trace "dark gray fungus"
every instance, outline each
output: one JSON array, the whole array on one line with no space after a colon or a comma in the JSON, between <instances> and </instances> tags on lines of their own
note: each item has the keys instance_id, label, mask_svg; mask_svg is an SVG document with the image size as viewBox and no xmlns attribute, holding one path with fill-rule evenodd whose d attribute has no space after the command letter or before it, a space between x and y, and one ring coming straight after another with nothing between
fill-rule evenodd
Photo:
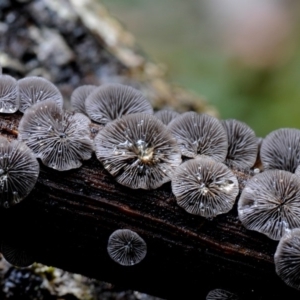
<instances>
[{"instance_id":1,"label":"dark gray fungus","mask_svg":"<svg viewBox=\"0 0 300 300\"><path fill-rule=\"evenodd\" d=\"M265 169L277 169L289 171L293 173L300 164L300 130L296 129L287 128L283 128L272 132L266 136L262 143L260 151L260 157L262 162Z\"/></svg>"},{"instance_id":2,"label":"dark gray fungus","mask_svg":"<svg viewBox=\"0 0 300 300\"><path fill-rule=\"evenodd\" d=\"M238 300L239 298L238 296L228 291L221 289L215 289L211 291L207 294L206 300Z\"/></svg>"},{"instance_id":3,"label":"dark gray fungus","mask_svg":"<svg viewBox=\"0 0 300 300\"><path fill-rule=\"evenodd\" d=\"M194 158L198 155L205 155L211 157L217 161L222 162L225 160L227 154L228 144L226 132L220 121L213 117L205 114L198 114L194 112L187 112L174 119L168 126L171 132L177 140L177 142L181 150L182 155L189 158Z\"/></svg>"},{"instance_id":4,"label":"dark gray fungus","mask_svg":"<svg viewBox=\"0 0 300 300\"><path fill-rule=\"evenodd\" d=\"M142 261L146 255L147 251L147 246L144 240L136 233L128 229L120 229L113 232L110 236L108 241L107 250L110 257L116 262L123 266L131 266L136 264Z\"/></svg>"},{"instance_id":5,"label":"dark gray fungus","mask_svg":"<svg viewBox=\"0 0 300 300\"><path fill-rule=\"evenodd\" d=\"M238 212L239 218L243 224L247 229L257 231L266 235L270 238L278 241L286 231L300 226L300 180L296 175L286 171L276 170L266 170L250 179L243 190L238 203Z\"/></svg>"},{"instance_id":6,"label":"dark gray fungus","mask_svg":"<svg viewBox=\"0 0 300 300\"><path fill-rule=\"evenodd\" d=\"M18 80L19 96L19 102L20 106L19 110L23 113L30 107L36 103L47 100L51 100L55 101L58 106L61 107L63 106L63 98L60 92L55 85L46 79L41 77L31 76L33 77L28 77Z\"/></svg>"},{"instance_id":7,"label":"dark gray fungus","mask_svg":"<svg viewBox=\"0 0 300 300\"><path fill-rule=\"evenodd\" d=\"M41 159L44 164L49 167L61 171L78 168L82 165L82 160L86 160L91 157L93 149L93 143L90 137L90 128L89 130L90 119L83 114L63 111L53 100L47 100L36 104L27 110L20 122L18 130L19 132L18 138L26 143L31 150L35 153L36 157Z\"/></svg>"},{"instance_id":8,"label":"dark gray fungus","mask_svg":"<svg viewBox=\"0 0 300 300\"><path fill-rule=\"evenodd\" d=\"M254 132L248 125L242 122L232 119L221 121L227 133L228 141L228 152L226 157L225 164L231 167L235 167L242 168L252 167L255 163L257 158L258 146L258 142Z\"/></svg>"},{"instance_id":9,"label":"dark gray fungus","mask_svg":"<svg viewBox=\"0 0 300 300\"><path fill-rule=\"evenodd\" d=\"M208 218L212 218L220 214L226 213L232 209L239 191L238 183L237 179L229 168L225 165L207 157L200 157L198 158L189 160L185 162L176 169L172 177L172 190L176 198L178 204L189 213L202 216Z\"/></svg>"},{"instance_id":10,"label":"dark gray fungus","mask_svg":"<svg viewBox=\"0 0 300 300\"><path fill-rule=\"evenodd\" d=\"M300 290L300 228L296 228L287 232L281 239L277 247L276 252L274 256L276 272L283 281L288 285L296 289Z\"/></svg>"},{"instance_id":11,"label":"dark gray fungus","mask_svg":"<svg viewBox=\"0 0 300 300\"><path fill-rule=\"evenodd\" d=\"M178 112L172 110L168 110L167 109L163 110L156 111L154 115L160 120L161 120L163 124L167 125L173 120L180 115Z\"/></svg>"},{"instance_id":12,"label":"dark gray fungus","mask_svg":"<svg viewBox=\"0 0 300 300\"><path fill-rule=\"evenodd\" d=\"M7 139L0 137L0 205L6 208L18 203L26 197L32 190L37 180L39 173L39 165L32 151L23 143L15 140L10 142Z\"/></svg>"},{"instance_id":13,"label":"dark gray fungus","mask_svg":"<svg viewBox=\"0 0 300 300\"><path fill-rule=\"evenodd\" d=\"M18 89L17 81L12 77L8 75L0 75L0 113L12 113L16 112L19 108Z\"/></svg>"},{"instance_id":14,"label":"dark gray fungus","mask_svg":"<svg viewBox=\"0 0 300 300\"><path fill-rule=\"evenodd\" d=\"M71 105L74 111L77 112L81 113L86 114L85 107L85 101L88 96L98 87L94 85L84 85L76 88L73 92L70 99L71 103Z\"/></svg>"},{"instance_id":15,"label":"dark gray fungus","mask_svg":"<svg viewBox=\"0 0 300 300\"><path fill-rule=\"evenodd\" d=\"M2 242L1 247L1 252L6 261L10 263L12 265L19 267L27 267L31 265L35 262L32 256L26 249L18 247L15 246L6 242Z\"/></svg>"},{"instance_id":16,"label":"dark gray fungus","mask_svg":"<svg viewBox=\"0 0 300 300\"><path fill-rule=\"evenodd\" d=\"M88 96L85 102L85 109L89 117L94 121L103 125L107 124L109 122L122 117L122 116L137 113L142 113L153 114L153 110L151 105L141 92L129 86L118 84L104 84L99 87Z\"/></svg>"},{"instance_id":17,"label":"dark gray fungus","mask_svg":"<svg viewBox=\"0 0 300 300\"><path fill-rule=\"evenodd\" d=\"M99 133L94 140L95 146L96 156L104 166L115 178L119 183L134 189L153 189L157 188L166 182L170 181L170 177L174 171L181 163L181 154L175 140L164 124L155 117L151 115L142 113L125 116L106 125Z\"/></svg>"}]
</instances>

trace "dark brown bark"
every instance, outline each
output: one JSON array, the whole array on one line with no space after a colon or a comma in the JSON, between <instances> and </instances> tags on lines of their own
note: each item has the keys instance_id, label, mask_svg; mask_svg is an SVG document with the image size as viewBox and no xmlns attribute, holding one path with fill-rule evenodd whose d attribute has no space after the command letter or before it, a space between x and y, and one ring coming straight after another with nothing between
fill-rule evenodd
<instances>
[{"instance_id":1,"label":"dark brown bark","mask_svg":"<svg viewBox=\"0 0 300 300\"><path fill-rule=\"evenodd\" d=\"M203 299L211 289L222 288L235 293L246 299L275 299L284 294L286 299L299 299L300 293L288 287L275 275L273 256L277 243L257 233L247 231L238 220L236 206L230 213L218 217L211 221L188 214L177 206L168 183L154 191L131 190L116 183L94 156L79 169L65 172L58 172L42 166L37 185L27 199L12 209L0 210L0 240L24 247L33 254L36 261L117 284L126 288L135 289L170 299ZM19 78L29 74L45 76L57 84L67 99L75 87L82 84L98 84L104 81L118 81L137 85L147 93L155 107L169 105L182 109L192 109L200 111L213 111L205 103L182 90L167 84L161 70L137 51L128 34L120 27L110 24L110 18L102 7L86 0L88 9L76 6L80 1L72 0L4 1L0 1L0 56L4 71ZM133 267L121 267L110 259L106 250L108 237L115 229L128 228L140 234L147 243L148 253L144 261ZM0 133L14 139L20 114L9 116L0 115ZM97 21L96 15L108 28L96 22L95 26L88 21ZM247 175L240 174L241 183ZM110 39L118 41L111 44Z\"/></svg>"},{"instance_id":2,"label":"dark brown bark","mask_svg":"<svg viewBox=\"0 0 300 300\"><path fill-rule=\"evenodd\" d=\"M212 289L221 288L234 292L246 299L275 299L279 293L284 293L287 299L297 299L300 293L288 287L275 274L273 256L277 243L257 233L248 231L242 226L237 217L236 207L229 213L210 220L188 214L177 205L168 183L154 191L132 190L117 184L94 157L79 169L65 172L59 172L42 166L37 185L28 197L21 203L13 208L0 211L0 239L26 248L35 257L36 261L114 283L126 288L135 289L170 299L176 298L183 299L191 298L197 295L198 299L205 299L205 295ZM118 228L129 228L141 235L148 245L148 252L145 260L136 266L128 267L119 266L109 258L106 248L109 235ZM6 132L7 124L16 124L21 115L2 116L1 133L14 133L14 128L10 126ZM239 177L243 183L242 172Z\"/></svg>"}]
</instances>

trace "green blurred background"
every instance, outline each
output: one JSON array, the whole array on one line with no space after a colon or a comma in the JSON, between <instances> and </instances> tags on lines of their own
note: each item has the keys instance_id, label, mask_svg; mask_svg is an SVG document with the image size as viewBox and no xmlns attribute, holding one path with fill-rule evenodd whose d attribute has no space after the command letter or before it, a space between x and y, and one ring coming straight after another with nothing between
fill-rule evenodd
<instances>
[{"instance_id":1,"label":"green blurred background","mask_svg":"<svg viewBox=\"0 0 300 300\"><path fill-rule=\"evenodd\" d=\"M300 128L300 42L299 25L300 7L298 1L262 0L108 0L102 0L112 15L119 19L127 29L135 35L140 46L154 61L164 64L168 70L168 76L171 81L181 85L203 96L219 110L221 118L234 118L244 121L253 128L258 136L264 136L271 131L281 127L291 127Z\"/></svg>"}]
</instances>

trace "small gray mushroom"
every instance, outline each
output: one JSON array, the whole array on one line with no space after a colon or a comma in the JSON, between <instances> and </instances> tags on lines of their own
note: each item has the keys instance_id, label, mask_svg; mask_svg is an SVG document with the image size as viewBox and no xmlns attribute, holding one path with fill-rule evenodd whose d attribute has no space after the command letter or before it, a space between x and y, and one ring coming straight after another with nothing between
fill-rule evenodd
<instances>
[{"instance_id":1,"label":"small gray mushroom","mask_svg":"<svg viewBox=\"0 0 300 300\"><path fill-rule=\"evenodd\" d=\"M175 140L164 124L152 115L140 113L125 116L106 125L98 134L94 140L96 155L98 159L120 184L127 186L133 189L154 189L169 181L173 172L181 164L181 154Z\"/></svg>"},{"instance_id":2,"label":"small gray mushroom","mask_svg":"<svg viewBox=\"0 0 300 300\"><path fill-rule=\"evenodd\" d=\"M71 103L71 105L74 111L77 112L81 113L86 114L85 107L85 101L88 96L98 87L94 85L84 85L76 88L73 92L70 99Z\"/></svg>"},{"instance_id":3,"label":"small gray mushroom","mask_svg":"<svg viewBox=\"0 0 300 300\"><path fill-rule=\"evenodd\" d=\"M17 247L16 246L11 244L4 241L3 241L1 245L1 252L6 261L10 263L12 265L23 268L31 265L35 262L32 256L26 249Z\"/></svg>"},{"instance_id":4,"label":"small gray mushroom","mask_svg":"<svg viewBox=\"0 0 300 300\"><path fill-rule=\"evenodd\" d=\"M250 230L254 230L264 234L270 238L278 241L286 231L300 226L300 180L296 175L286 171L276 170L266 170L250 179L243 190L238 203L238 212L239 218L245 227Z\"/></svg>"},{"instance_id":5,"label":"small gray mushroom","mask_svg":"<svg viewBox=\"0 0 300 300\"><path fill-rule=\"evenodd\" d=\"M10 113L8 114L14 113L19 109L18 90L17 80L12 77L8 75L2 75L1 73L0 78L0 113Z\"/></svg>"},{"instance_id":6,"label":"small gray mushroom","mask_svg":"<svg viewBox=\"0 0 300 300\"><path fill-rule=\"evenodd\" d=\"M15 140L10 142L6 139L0 136L0 205L7 208L20 202L29 194L35 185L39 174L39 165L32 151L23 143Z\"/></svg>"},{"instance_id":7,"label":"small gray mushroom","mask_svg":"<svg viewBox=\"0 0 300 300\"><path fill-rule=\"evenodd\" d=\"M280 240L280 241L277 247L276 252L274 256L276 272L285 283L290 286L296 289L300 290L300 228L296 228L289 231L287 231Z\"/></svg>"},{"instance_id":8,"label":"small gray mushroom","mask_svg":"<svg viewBox=\"0 0 300 300\"><path fill-rule=\"evenodd\" d=\"M180 165L175 171L172 177L172 190L176 198L177 204L187 211L189 213L201 216L207 218L213 218L220 214L226 213L232 209L239 191L237 179L232 172L227 166L208 157L197 157L199 158L189 160Z\"/></svg>"},{"instance_id":9,"label":"small gray mushroom","mask_svg":"<svg viewBox=\"0 0 300 300\"><path fill-rule=\"evenodd\" d=\"M62 108L63 104L63 98L60 92L55 85L46 79L41 77L31 76L18 80L18 84L19 100L20 106L19 110L23 113L31 106L42 101L49 100L55 101L58 106Z\"/></svg>"},{"instance_id":10,"label":"small gray mushroom","mask_svg":"<svg viewBox=\"0 0 300 300\"><path fill-rule=\"evenodd\" d=\"M176 138L183 157L194 158L199 155L204 155L209 156L217 161L222 162L225 160L227 154L228 144L226 131L219 120L206 114L198 114L194 112L188 112L179 116L169 123L168 127L175 138Z\"/></svg>"},{"instance_id":11,"label":"small gray mushroom","mask_svg":"<svg viewBox=\"0 0 300 300\"><path fill-rule=\"evenodd\" d=\"M161 120L163 124L167 125L173 120L180 115L179 113L173 110L167 109L163 109L163 110L156 111L154 115L160 120Z\"/></svg>"},{"instance_id":12,"label":"small gray mushroom","mask_svg":"<svg viewBox=\"0 0 300 300\"><path fill-rule=\"evenodd\" d=\"M145 258L147 251L147 246L144 240L135 232L128 229L120 229L113 232L109 238L107 248L108 253L111 258L117 263L123 266L132 266L141 262Z\"/></svg>"},{"instance_id":13,"label":"small gray mushroom","mask_svg":"<svg viewBox=\"0 0 300 300\"><path fill-rule=\"evenodd\" d=\"M85 102L85 110L90 118L94 121L103 125L107 124L109 122L122 117L126 115L138 113L142 113L153 114L153 110L151 105L141 92L129 86L118 84L103 84L91 93L87 98Z\"/></svg>"},{"instance_id":14,"label":"small gray mushroom","mask_svg":"<svg viewBox=\"0 0 300 300\"><path fill-rule=\"evenodd\" d=\"M264 139L261 146L260 153L260 157L263 164L264 169L278 169L288 171L294 173L296 169L300 163L300 130L296 129L288 128L283 128L274 131L268 134Z\"/></svg>"},{"instance_id":15,"label":"small gray mushroom","mask_svg":"<svg viewBox=\"0 0 300 300\"><path fill-rule=\"evenodd\" d=\"M64 111L52 99L37 103L26 111L20 122L18 130L19 132L18 139L25 142L28 146L35 153L36 157L41 159L44 165L57 170L62 171L78 168L82 165L82 160L86 160L91 157L93 150L93 142L90 136L90 128L89 130L90 119L81 113L77 113Z\"/></svg>"},{"instance_id":16,"label":"small gray mushroom","mask_svg":"<svg viewBox=\"0 0 300 300\"><path fill-rule=\"evenodd\" d=\"M239 298L238 296L228 291L221 289L215 289L211 291L210 291L206 297L206 300L238 300Z\"/></svg>"},{"instance_id":17,"label":"small gray mushroom","mask_svg":"<svg viewBox=\"0 0 300 300\"><path fill-rule=\"evenodd\" d=\"M257 156L258 148L258 144L257 139L253 130L246 124L237 120L233 119L223 120L222 123L227 133L228 139L228 152L224 163L230 167L245 168L250 168L255 164Z\"/></svg>"}]
</instances>

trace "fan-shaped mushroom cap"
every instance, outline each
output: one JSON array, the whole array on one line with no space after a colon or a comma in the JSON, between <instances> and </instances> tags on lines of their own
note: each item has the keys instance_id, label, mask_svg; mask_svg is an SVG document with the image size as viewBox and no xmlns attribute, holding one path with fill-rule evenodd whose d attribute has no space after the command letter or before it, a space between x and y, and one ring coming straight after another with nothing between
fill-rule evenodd
<instances>
[{"instance_id":1,"label":"fan-shaped mushroom cap","mask_svg":"<svg viewBox=\"0 0 300 300\"><path fill-rule=\"evenodd\" d=\"M181 162L181 154L175 140L164 124L155 117L151 115L142 113L125 116L108 124L99 132L94 141L96 154L97 158L101 161L105 168L114 176L119 183L134 189L140 188L145 189L154 189L160 186L164 183L170 181L170 176Z\"/></svg>"},{"instance_id":2,"label":"fan-shaped mushroom cap","mask_svg":"<svg viewBox=\"0 0 300 300\"><path fill-rule=\"evenodd\" d=\"M89 118L82 114L78 113L64 112L53 100L47 100L36 104L27 110L20 122L18 130L19 134L18 139L24 141L35 154L47 166L62 171L80 167L82 164L81 160L86 160L91 157L93 149L93 143L90 137L89 126L90 122Z\"/></svg>"},{"instance_id":3,"label":"fan-shaped mushroom cap","mask_svg":"<svg viewBox=\"0 0 300 300\"><path fill-rule=\"evenodd\" d=\"M23 143L15 140L11 142L4 138L0 137L0 205L7 208L21 201L31 192L37 180L39 173L39 165L32 151Z\"/></svg>"},{"instance_id":4,"label":"fan-shaped mushroom cap","mask_svg":"<svg viewBox=\"0 0 300 300\"><path fill-rule=\"evenodd\" d=\"M18 80L19 96L19 100L20 106L19 110L23 113L30 107L36 103L38 103L42 101L49 100L55 101L58 106L61 107L63 106L63 98L60 92L55 85L46 79L41 77L31 76L33 77L28 77Z\"/></svg>"},{"instance_id":5,"label":"fan-shaped mushroom cap","mask_svg":"<svg viewBox=\"0 0 300 300\"><path fill-rule=\"evenodd\" d=\"M262 233L275 240L279 240L287 230L298 227L300 227L300 179L295 175L287 171L275 170L267 170L255 176L249 180L242 192L238 204L238 210L239 218L243 224L247 229L254 230Z\"/></svg>"},{"instance_id":6,"label":"fan-shaped mushroom cap","mask_svg":"<svg viewBox=\"0 0 300 300\"><path fill-rule=\"evenodd\" d=\"M176 169L172 177L172 190L176 198L178 205L185 209L189 213L202 216L207 218L211 218L227 212L232 209L239 191L237 179L229 168L225 165L207 157L197 157L199 158L189 160L185 162Z\"/></svg>"},{"instance_id":7,"label":"fan-shaped mushroom cap","mask_svg":"<svg viewBox=\"0 0 300 300\"><path fill-rule=\"evenodd\" d=\"M300 164L300 130L296 129L288 128L283 128L274 131L268 134L263 141L261 146L260 153L260 157L262 162L265 169L277 169L289 171L293 173Z\"/></svg>"},{"instance_id":8,"label":"fan-shaped mushroom cap","mask_svg":"<svg viewBox=\"0 0 300 300\"><path fill-rule=\"evenodd\" d=\"M71 103L71 105L74 111L77 112L81 113L86 114L85 107L85 101L88 96L98 87L94 85L84 85L76 88L73 92L70 99Z\"/></svg>"},{"instance_id":9,"label":"fan-shaped mushroom cap","mask_svg":"<svg viewBox=\"0 0 300 300\"><path fill-rule=\"evenodd\" d=\"M177 140L177 142L181 150L182 155L190 158L194 158L198 155L205 155L211 157L217 161L222 162L225 160L227 153L228 145L226 132L220 121L213 117L205 114L198 114L194 112L187 112L174 119L168 126L171 132Z\"/></svg>"},{"instance_id":10,"label":"fan-shaped mushroom cap","mask_svg":"<svg viewBox=\"0 0 300 300\"><path fill-rule=\"evenodd\" d=\"M1 252L4 258L12 265L19 267L27 267L33 264L34 260L31 254L26 250L7 243L8 242L2 242L1 247Z\"/></svg>"},{"instance_id":11,"label":"fan-shaped mushroom cap","mask_svg":"<svg viewBox=\"0 0 300 300\"><path fill-rule=\"evenodd\" d=\"M153 114L153 110L151 105L141 92L129 86L118 84L103 84L90 94L87 98L85 102L85 109L89 117L94 121L104 125L111 121L126 115L138 113L142 113Z\"/></svg>"},{"instance_id":12,"label":"fan-shaped mushroom cap","mask_svg":"<svg viewBox=\"0 0 300 300\"><path fill-rule=\"evenodd\" d=\"M19 108L18 91L17 81L12 77L8 75L0 75L0 113L12 113L16 112Z\"/></svg>"},{"instance_id":13,"label":"fan-shaped mushroom cap","mask_svg":"<svg viewBox=\"0 0 300 300\"><path fill-rule=\"evenodd\" d=\"M257 139L253 130L246 124L242 122L232 119L221 121L227 133L228 139L228 151L227 156L225 162L228 166L233 167L245 168L253 166L255 162L257 157L258 147Z\"/></svg>"},{"instance_id":14,"label":"fan-shaped mushroom cap","mask_svg":"<svg viewBox=\"0 0 300 300\"><path fill-rule=\"evenodd\" d=\"M274 256L276 272L286 284L296 289L300 290L300 228L296 228L286 232L282 238L281 238Z\"/></svg>"},{"instance_id":15,"label":"fan-shaped mushroom cap","mask_svg":"<svg viewBox=\"0 0 300 300\"><path fill-rule=\"evenodd\" d=\"M128 229L120 229L113 232L109 238L108 243L107 250L109 255L113 260L121 265L126 266L131 266L136 264L142 261L146 255L147 251L147 246L144 240L136 233Z\"/></svg>"},{"instance_id":16,"label":"fan-shaped mushroom cap","mask_svg":"<svg viewBox=\"0 0 300 300\"><path fill-rule=\"evenodd\" d=\"M207 294L206 300L236 300L240 299L234 294L225 290L221 289L215 289L211 291Z\"/></svg>"},{"instance_id":17,"label":"fan-shaped mushroom cap","mask_svg":"<svg viewBox=\"0 0 300 300\"><path fill-rule=\"evenodd\" d=\"M161 120L163 124L167 125L173 120L180 115L179 113L173 110L168 110L166 109L162 110L156 111L154 115L160 120Z\"/></svg>"}]
</instances>

